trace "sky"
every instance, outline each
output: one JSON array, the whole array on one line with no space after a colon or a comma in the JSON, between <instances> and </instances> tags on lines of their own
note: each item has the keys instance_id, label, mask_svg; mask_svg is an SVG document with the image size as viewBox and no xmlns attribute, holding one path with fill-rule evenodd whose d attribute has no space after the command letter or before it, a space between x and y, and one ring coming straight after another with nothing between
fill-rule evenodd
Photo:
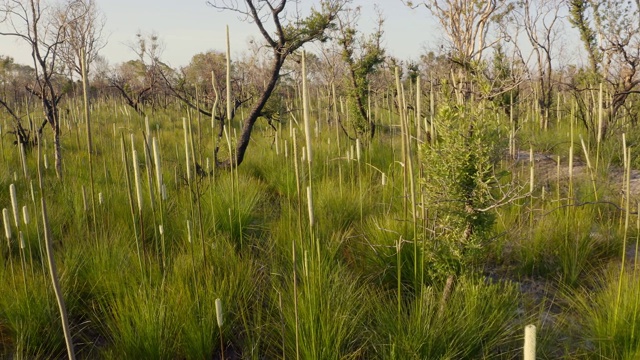
<instances>
[{"instance_id":1,"label":"sky","mask_svg":"<svg viewBox=\"0 0 640 360\"><path fill-rule=\"evenodd\" d=\"M164 44L163 61L174 68L187 65L193 55L210 50L226 51L225 30L229 25L232 58L240 55L248 49L249 39L261 39L260 33L255 25L242 20L237 13L218 10L206 4L206 0L97 0L97 4L106 17L104 34L107 38L107 44L100 53L109 63L114 64L134 59L136 55L128 45L133 43L137 32L158 34ZM358 25L360 30L368 33L374 31L377 17L374 4L380 9L385 20L384 31L384 45L388 54L403 60L417 60L425 49L436 49L442 42L440 32L425 8L411 9L405 6L401 0L353 0L353 6L362 6L362 14ZM0 55L12 56L18 63L31 64L30 50L16 40L0 36ZM318 3L318 0L302 0L303 3Z\"/></svg>"}]
</instances>

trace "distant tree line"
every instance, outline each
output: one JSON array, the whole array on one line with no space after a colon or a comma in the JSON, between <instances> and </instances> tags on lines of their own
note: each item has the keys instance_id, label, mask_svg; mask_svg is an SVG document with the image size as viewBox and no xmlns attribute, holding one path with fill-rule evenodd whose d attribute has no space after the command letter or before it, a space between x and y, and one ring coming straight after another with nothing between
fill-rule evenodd
<instances>
[{"instance_id":1,"label":"distant tree line","mask_svg":"<svg viewBox=\"0 0 640 360\"><path fill-rule=\"evenodd\" d=\"M638 2L591 0L448 0L404 1L408 11L417 11L439 24L446 41L422 52L418 59L398 59L387 55L384 46L384 19L381 15L374 29L362 29L357 26L360 9L347 0L322 0L305 14L297 12L294 0L208 1L211 7L242 14L253 23L260 38L239 58L230 59L229 78L227 82L227 55L222 51L209 51L195 54L186 66L174 68L162 61L164 45L158 33L132 33L132 60L112 65L99 55L106 42L102 34L106 20L93 0L3 0L0 4L0 36L11 36L25 42L32 50L32 65L16 64L10 56L0 55L0 113L7 115L17 142L32 146L47 123L53 131L55 144L59 144L61 111L72 98L84 99L88 125L90 101L117 100L144 118L163 108L181 106L213 120L221 138L224 125L236 121L240 131L236 150L215 160L218 167L235 167L243 161L255 123L262 118L271 126L299 110L296 98L300 91L300 52L307 49L308 75L312 92L327 101L312 107L320 119L336 124L350 138L365 142L375 135L376 126L381 123L380 114L373 113L371 103L397 111L393 72L399 66L406 89L407 107L416 112L415 98L426 103L413 118L428 128L437 94L462 102L487 100L519 122L519 103L533 103L541 128L548 128L561 113L561 100L571 96L579 105L575 113L583 125L595 136L605 139L618 131L623 117L635 123L639 110L635 99L640 89L640 20ZM581 40L585 54L584 65L571 64L563 50L568 35ZM60 167L61 155L57 145L56 168ZM604 96L594 96L602 86ZM32 115L36 108L43 116ZM237 118L241 108L244 118ZM603 116L598 115L600 102Z\"/></svg>"}]
</instances>

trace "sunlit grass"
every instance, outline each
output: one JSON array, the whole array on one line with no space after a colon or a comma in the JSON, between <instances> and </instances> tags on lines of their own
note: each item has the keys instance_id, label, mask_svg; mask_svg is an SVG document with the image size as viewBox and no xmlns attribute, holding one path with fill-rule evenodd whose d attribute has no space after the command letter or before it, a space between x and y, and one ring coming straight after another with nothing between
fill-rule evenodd
<instances>
[{"instance_id":1,"label":"sunlit grass","mask_svg":"<svg viewBox=\"0 0 640 360\"><path fill-rule=\"evenodd\" d=\"M501 205L484 251L459 273L450 296L443 300L444 283L433 274L443 261L428 251L437 248L445 228L434 228L434 222L448 216L430 209L421 193L420 180L428 166L415 153L416 216L404 211L404 203L411 205L401 154L400 131L387 122L396 120L396 109L379 111L387 117L375 138L361 147L359 162L355 144L332 124L322 123L312 137L314 157L310 170L303 154L304 130L285 115L275 130L259 120L244 163L235 171L212 170L214 145L209 120L200 123L192 116L195 162L205 170L187 181L182 124L186 112L174 106L150 114L150 136L156 137L160 148L165 196L157 194L154 166L143 158L143 120L108 103L94 107L94 168L97 217L94 228L89 193L89 178L82 123L73 123L63 138L65 182L54 180L52 142L42 143L50 167L43 172L54 244L78 353L89 358L219 358L223 350L226 358L377 359L438 358L520 358L521 329L529 322L538 324L545 356L596 354L613 358L632 358L638 353L634 326L636 294L633 276L625 272L619 299L614 275L595 281L605 268L621 260L623 211L619 209L621 185L607 177L621 161L618 139L602 145L596 193L584 167L584 153L574 151L580 167L569 187L567 175L556 180L553 170L536 178L533 194ZM0 205L10 210L9 185L15 182L19 205L27 207L31 220L11 230L24 233L25 249L13 238L9 247L3 237L0 259L0 351L1 357L46 358L64 356L64 340L41 250L42 224L38 190L31 194L37 161L35 150L27 154L32 179L24 179L16 150L5 141L3 165L9 170L0 173ZM570 142L570 125L562 121L549 131L536 130L531 123L524 124L517 135L520 146L531 143L535 152L561 156L564 167ZM121 137L125 139L128 164L131 168L131 133L137 150L144 207L132 217L127 190L136 196L134 187L128 188L121 153ZM496 173L509 169L511 177L525 186L529 175L527 161L512 164L507 158ZM530 280L546 284L545 293L533 292L520 284ZM224 326L217 326L215 307L216 298L222 299ZM578 324L578 329L547 320L551 311L554 316ZM310 226L307 187L313 196L314 223ZM571 300L559 299L557 288L570 289ZM629 250L637 232L632 224L628 234ZM573 332L577 341L569 345L561 342ZM225 138L219 160L227 157ZM629 144L638 136L629 134Z\"/></svg>"}]
</instances>

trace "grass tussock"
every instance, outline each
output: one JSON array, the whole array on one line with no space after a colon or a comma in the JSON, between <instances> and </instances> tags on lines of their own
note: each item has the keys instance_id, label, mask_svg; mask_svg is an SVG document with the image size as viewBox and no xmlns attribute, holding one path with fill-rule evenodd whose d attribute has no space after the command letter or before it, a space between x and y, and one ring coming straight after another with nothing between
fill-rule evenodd
<instances>
[{"instance_id":1,"label":"grass tussock","mask_svg":"<svg viewBox=\"0 0 640 360\"><path fill-rule=\"evenodd\" d=\"M602 145L598 154L588 131L574 129L563 117L548 131L528 122L515 124L487 100L464 106L439 93L429 132L417 134L415 119L392 105L394 95L372 101L380 123L375 137L355 142L324 111L321 91L312 103L311 137L305 140L299 111L293 108L271 124L257 122L244 163L234 170L212 169L217 131L171 102L150 115L150 135L156 139L161 169L143 151L144 120L115 102L105 101L93 106L93 176L89 174L83 123L70 122L63 137L65 180L56 180L50 139L41 145L50 167L43 169L43 192L19 170L0 172L0 208L5 209L11 237L1 239L0 254L0 358L60 358L66 353L59 315L44 260L41 196L47 200L53 247L78 357L108 359L268 359L520 359L523 327L530 323L538 325L541 358L634 358L640 354L636 320L640 293L635 268L635 245L640 229L634 197L627 210L627 192L621 185L624 170L619 139ZM192 118L191 174L187 175L182 117ZM7 169L22 169L18 151L4 143L1 164ZM506 158L508 140L522 148L532 146L533 163L525 156ZM218 161L228 156L227 140L236 145L238 129L234 122L222 141ZM14 183L17 209L27 208L29 220L15 223L10 189ZM26 153L30 175L37 174L37 151ZM572 144L575 158L572 173L567 158ZM132 164L131 135L137 152L137 164ZM313 148L313 162L306 160L306 145ZM223 321L219 323L215 299L219 299ZM587 169L587 161L600 164L598 171ZM626 137L629 144L638 142L637 132ZM587 138L583 152L578 136Z\"/></svg>"}]
</instances>

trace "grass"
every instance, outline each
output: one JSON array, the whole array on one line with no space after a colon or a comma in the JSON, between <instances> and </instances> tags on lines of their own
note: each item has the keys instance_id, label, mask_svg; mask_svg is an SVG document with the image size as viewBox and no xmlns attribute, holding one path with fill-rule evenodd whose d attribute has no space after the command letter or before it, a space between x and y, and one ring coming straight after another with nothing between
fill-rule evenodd
<instances>
[{"instance_id":1,"label":"grass","mask_svg":"<svg viewBox=\"0 0 640 360\"><path fill-rule=\"evenodd\" d=\"M517 266L519 273L531 276L540 276L559 280L568 285L577 285L585 274L590 274L595 267L620 253L621 247L617 224L613 223L611 219L600 219L597 206L582 206L580 207L570 207L537 217L529 233L516 239L511 245L509 260Z\"/></svg>"},{"instance_id":2,"label":"grass","mask_svg":"<svg viewBox=\"0 0 640 360\"><path fill-rule=\"evenodd\" d=\"M303 129L284 116L277 125L278 153L273 142L275 131L263 122L258 122L245 161L236 171L195 176L187 182L182 124L183 111L172 105L151 115L150 128L160 148L166 199L158 200L154 170L149 173L142 149L142 119L115 111L120 105L107 102L93 107L95 193L103 193L94 228L90 210L85 212L81 188L90 189L85 140L82 123L73 123L63 140L65 180L59 183L51 166L43 172L52 233L77 352L83 358L221 358L295 358L306 359L519 358L524 324L538 324L542 357L587 357L588 353L611 358L634 358L638 348L635 317L638 292L633 270L623 272L622 291L618 292L618 277L604 270L618 265L622 255L623 211L607 203L621 204L620 185L608 177L620 161L618 139L602 145L599 173L595 174L598 204L587 171L576 172L571 185L566 177L537 174L533 193L490 210L496 219L479 254L457 274L453 290L445 297L444 282L434 274L444 261L431 253L444 241L447 213L425 205L423 175L430 167L413 147L416 218L403 206L408 197L399 130L391 127L398 114L378 109L386 117L376 137L361 149L361 160L347 154L355 144L329 123L311 137L314 157L311 170L302 158ZM31 195L31 181L7 171L0 173L0 206L10 210L9 185L15 183L19 206L27 206L31 222L12 228L14 235L22 230L26 245L24 251L13 241L10 252L4 241L0 257L0 358L47 358L64 356L65 348L59 318L40 249L42 241L42 213ZM548 152L565 162L570 142L568 122L561 121L555 130L543 131L524 123L517 135L518 145L533 144L535 153ZM138 214L134 185L128 184L119 148L124 134L130 175L132 179L130 133L135 135L144 205ZM212 163L211 128L193 121L194 157L199 164ZM513 182L528 190L529 163L504 160L495 173L507 172ZM4 164L9 169L20 169L19 153L4 140ZM221 298L225 322L219 329L214 305ZM309 225L307 186L313 196L314 225ZM36 151L26 154L31 175L35 174ZM544 292L527 290L528 281L544 284ZM504 115L496 116L488 111L486 116L504 126ZM53 160L50 141L42 145L51 164ZM633 228L626 233L630 245L638 234ZM576 141L576 164L584 155ZM133 195L134 216L132 220L128 191ZM492 151L503 153L501 137ZM630 134L627 142L637 141L637 135ZM295 129L297 149L290 129ZM501 198L499 188L491 196Z\"/></svg>"},{"instance_id":3,"label":"grass","mask_svg":"<svg viewBox=\"0 0 640 360\"><path fill-rule=\"evenodd\" d=\"M375 340L382 359L452 359L507 358L517 354L508 352L519 335L522 321L517 312L520 297L514 284L504 283L489 284L477 279L465 278L459 279L451 296L444 304L442 300L442 289L435 287L424 287L418 296L406 308L399 318L393 309L394 305L382 306L379 310L379 326L387 331L375 331L379 338Z\"/></svg>"},{"instance_id":4,"label":"grass","mask_svg":"<svg viewBox=\"0 0 640 360\"><path fill-rule=\"evenodd\" d=\"M567 303L575 310L571 312L566 317L567 326L576 334L575 338L582 345L579 355L585 358L636 359L640 354L640 317L639 313L640 293L637 270L625 272L622 276L622 283L625 290L620 296L617 286L620 276L617 270L606 272L598 278L594 289L582 289L566 292Z\"/></svg>"},{"instance_id":5,"label":"grass","mask_svg":"<svg viewBox=\"0 0 640 360\"><path fill-rule=\"evenodd\" d=\"M1 272L3 280L2 291L3 295L0 299L0 340L3 356L19 358L43 358L64 356L66 352L64 338L57 308L51 287L48 278L39 273L34 276L30 274L19 273L12 277L8 273L8 269L4 268Z\"/></svg>"},{"instance_id":6,"label":"grass","mask_svg":"<svg viewBox=\"0 0 640 360\"><path fill-rule=\"evenodd\" d=\"M298 357L305 359L358 359L366 354L366 346L370 337L369 322L369 301L374 294L345 268L325 257L318 262L310 259L311 255L306 252L301 258L298 267L299 279L297 293L290 282L277 280L273 287L272 301L276 302L282 318L282 329L274 329L274 334L281 334L283 339L281 353L283 357L290 358ZM272 356L277 357L281 351L276 351ZM295 311L294 300L297 301L297 312ZM299 339L296 344L296 331ZM276 338L273 342L280 340Z\"/></svg>"}]
</instances>

